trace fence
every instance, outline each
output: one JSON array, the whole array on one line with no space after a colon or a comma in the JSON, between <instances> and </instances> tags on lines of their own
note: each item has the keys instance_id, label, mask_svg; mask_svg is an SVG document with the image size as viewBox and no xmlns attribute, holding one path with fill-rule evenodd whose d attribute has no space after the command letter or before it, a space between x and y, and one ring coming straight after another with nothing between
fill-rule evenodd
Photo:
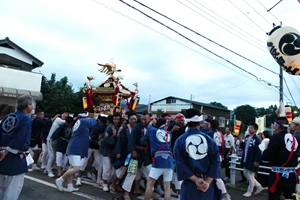
<instances>
[{"instance_id":1,"label":"fence","mask_svg":"<svg viewBox=\"0 0 300 200\"><path fill-rule=\"evenodd\" d=\"M230 165L230 183L234 185L236 180L236 171L243 171L243 168L239 168L235 165L239 165L242 163L239 160L242 158L236 155L237 154L232 154L231 156L230 154L231 160L229 161ZM265 166L261 166L260 164L259 169L267 169L271 171L271 167ZM265 172L258 171L258 174L269 175L269 173ZM268 162L262 161L266 163Z\"/></svg>"}]
</instances>

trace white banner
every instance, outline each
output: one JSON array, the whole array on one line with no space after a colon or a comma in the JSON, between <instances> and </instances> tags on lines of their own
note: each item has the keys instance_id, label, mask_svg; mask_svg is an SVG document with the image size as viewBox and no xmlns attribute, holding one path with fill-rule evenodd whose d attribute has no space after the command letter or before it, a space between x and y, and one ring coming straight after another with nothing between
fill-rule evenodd
<instances>
[{"instance_id":1,"label":"white banner","mask_svg":"<svg viewBox=\"0 0 300 200\"><path fill-rule=\"evenodd\" d=\"M266 123L265 125L266 116L265 115L262 117L255 118L255 122L258 126L257 134L258 133L262 133L265 129L265 127Z\"/></svg>"}]
</instances>

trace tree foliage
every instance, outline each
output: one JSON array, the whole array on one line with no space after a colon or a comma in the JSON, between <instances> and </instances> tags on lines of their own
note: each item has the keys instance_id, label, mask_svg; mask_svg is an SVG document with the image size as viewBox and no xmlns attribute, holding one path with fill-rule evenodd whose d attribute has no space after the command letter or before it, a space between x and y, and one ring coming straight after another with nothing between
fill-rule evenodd
<instances>
[{"instance_id":1,"label":"tree foliage","mask_svg":"<svg viewBox=\"0 0 300 200\"><path fill-rule=\"evenodd\" d=\"M250 123L254 123L255 121L255 117L257 117L257 113L255 108L249 105L241 105L234 109L234 114L236 115L236 119L242 121L242 123L248 125Z\"/></svg>"},{"instance_id":2,"label":"tree foliage","mask_svg":"<svg viewBox=\"0 0 300 200\"><path fill-rule=\"evenodd\" d=\"M229 109L221 103L217 102L210 102L209 104L220 108L227 109Z\"/></svg>"},{"instance_id":3,"label":"tree foliage","mask_svg":"<svg viewBox=\"0 0 300 200\"><path fill-rule=\"evenodd\" d=\"M42 110L46 113L53 115L60 113L64 111L73 112L78 111L83 109L82 106L82 101L83 93L79 92L75 94L73 88L72 90L72 85L68 83L68 78L64 76L61 80L57 81L56 80L56 75L54 72L51 76L50 80L49 80L44 76L42 77L41 92L43 95L43 101L37 103L37 108Z\"/></svg>"},{"instance_id":4,"label":"tree foliage","mask_svg":"<svg viewBox=\"0 0 300 200\"><path fill-rule=\"evenodd\" d=\"M164 112L162 109L157 109L157 114L156 115L159 119L161 117Z\"/></svg>"},{"instance_id":5,"label":"tree foliage","mask_svg":"<svg viewBox=\"0 0 300 200\"><path fill-rule=\"evenodd\" d=\"M276 113L275 112L277 109L278 108L277 105L272 105L267 108L262 108L264 107L258 108L256 108L257 116L260 117L264 116L265 114L266 118L266 127L271 127L271 125L275 120L277 117Z\"/></svg>"}]
</instances>

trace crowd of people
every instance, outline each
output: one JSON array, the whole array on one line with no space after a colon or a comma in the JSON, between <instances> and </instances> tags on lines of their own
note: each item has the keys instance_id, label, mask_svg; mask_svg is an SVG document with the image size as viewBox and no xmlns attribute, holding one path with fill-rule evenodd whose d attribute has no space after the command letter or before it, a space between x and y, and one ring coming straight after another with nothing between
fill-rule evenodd
<instances>
[{"instance_id":1,"label":"crowd of people","mask_svg":"<svg viewBox=\"0 0 300 200\"><path fill-rule=\"evenodd\" d=\"M1 111L0 140L0 199L17 199L23 186L24 174L28 171L29 149L33 152L32 170L42 171L50 177L55 179L55 183L59 191L73 192L78 191L83 182L81 176L85 175L93 180L103 191L112 193L123 192L123 198L127 200L131 199L131 191L135 194L144 194L144 199L158 198L153 191L167 199L177 197L183 200L206 199L231 200L224 184L231 179L230 174L229 162L232 154L241 155L242 181L248 181L248 187L243 196L248 197L258 194L268 185L269 191L269 200L278 200L282 194L287 198L294 199L293 193L300 193L300 188L298 176L300 170L298 166L300 131L300 118L296 117L290 125L285 117L278 117L274 124L274 134L266 132L257 135L258 125L254 123L249 124L248 131L244 139L233 136L231 128L227 126L223 134L216 119L204 120L199 110L189 109L182 113L178 113L174 118L166 112L159 118L153 116L147 112L143 112L141 116L132 111L127 112L125 117L119 112L107 116L89 117L87 112L70 113L64 112L53 117L44 114L42 110L36 109L34 114L35 101L29 96L20 96L17 102L17 112L6 107ZM257 174L260 165L264 165L263 160L272 166L268 183ZM225 168L225 177L222 178L221 168ZM76 176L75 187L72 181ZM145 192L140 188L144 185ZM62 187L66 183L67 188Z\"/></svg>"}]
</instances>

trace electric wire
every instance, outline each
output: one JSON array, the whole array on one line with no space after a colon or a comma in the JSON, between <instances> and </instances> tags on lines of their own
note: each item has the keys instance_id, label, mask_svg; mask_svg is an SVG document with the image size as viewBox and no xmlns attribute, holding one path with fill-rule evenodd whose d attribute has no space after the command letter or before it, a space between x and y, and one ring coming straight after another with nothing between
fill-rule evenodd
<instances>
[{"instance_id":1,"label":"electric wire","mask_svg":"<svg viewBox=\"0 0 300 200\"><path fill-rule=\"evenodd\" d=\"M158 31L153 28L152 28L147 25L142 23L142 22L135 20L137 19L132 18L127 15L124 14L119 11L115 10L115 9L108 6L103 3L100 3L96 0L91 0L98 4L120 15L142 26L156 33L161 35L174 42L196 53L216 63L225 67L230 70L234 71L234 72L239 74L244 77L249 78L244 74L231 68L216 60L211 58L212 57L207 56L204 54L174 39ZM253 80L253 79L249 79L252 80L257 83L256 81ZM261 84L265 86L267 85L263 84ZM258 82L259 83L261 83L262 82Z\"/></svg>"},{"instance_id":2,"label":"electric wire","mask_svg":"<svg viewBox=\"0 0 300 200\"><path fill-rule=\"evenodd\" d=\"M265 33L267 32L263 30L265 29L263 29L259 26L248 16L238 7L230 0L228 1L236 8L244 15L252 22L261 30Z\"/></svg>"},{"instance_id":3,"label":"electric wire","mask_svg":"<svg viewBox=\"0 0 300 200\"><path fill-rule=\"evenodd\" d=\"M298 84L296 84L296 83L292 76L289 76L292 81L298 90L300 95L300 90L298 86Z\"/></svg>"},{"instance_id":4,"label":"electric wire","mask_svg":"<svg viewBox=\"0 0 300 200\"><path fill-rule=\"evenodd\" d=\"M261 50L266 53L266 51L267 53L266 48L262 48L262 46L257 46L257 45L246 40L240 36L218 24L216 22L212 21L211 20L200 13L187 5L178 0L175 1L177 1L181 4L188 8L189 9L193 11L199 15L210 21L223 29L239 38L244 41L253 46Z\"/></svg>"},{"instance_id":5,"label":"electric wire","mask_svg":"<svg viewBox=\"0 0 300 200\"><path fill-rule=\"evenodd\" d=\"M295 106L297 106L297 105L293 97L289 88L285 79L284 77L283 81L284 79L285 84L292 99Z\"/></svg>"},{"instance_id":6,"label":"electric wire","mask_svg":"<svg viewBox=\"0 0 300 200\"><path fill-rule=\"evenodd\" d=\"M246 0L243 1L253 10L262 18L267 22L267 23L272 25L272 23L271 23L264 18L266 17L264 17L258 12L257 11L257 10L252 7Z\"/></svg>"},{"instance_id":7,"label":"electric wire","mask_svg":"<svg viewBox=\"0 0 300 200\"><path fill-rule=\"evenodd\" d=\"M226 9L226 7L224 7L220 6L220 4L215 2L215 0L211 0L208 2L212 2L219 7L224 10L225 9L227 12L229 14L235 18L236 19L242 22L243 22L244 25L247 25L256 31L259 31L260 33L260 29L257 29L256 25L255 27L248 23L248 19L247 21L243 20L243 18L241 18L241 17L234 14L235 13L227 10Z\"/></svg>"},{"instance_id":8,"label":"electric wire","mask_svg":"<svg viewBox=\"0 0 300 200\"><path fill-rule=\"evenodd\" d=\"M265 42L261 40L260 40L254 36L252 35L247 31L246 31L233 23L228 20L227 20L223 17L217 13L209 7L208 6L203 4L196 0L194 0L195 2L208 10L217 16L224 21L225 21L235 27L239 29L245 33L246 34L256 39L264 44L265 44ZM243 23L245 23L244 21Z\"/></svg>"},{"instance_id":9,"label":"electric wire","mask_svg":"<svg viewBox=\"0 0 300 200\"><path fill-rule=\"evenodd\" d=\"M134 1L145 7L158 14L181 26L187 29L204 38L215 44L216 44L225 49L247 60L248 61L253 63L275 74L280 76L279 74L255 62L225 47L208 38L189 28L183 25L161 13L155 10L136 0L132 0ZM259 82L260 80L255 75L250 72L249 72L238 66L226 59L213 52L202 46L190 39L180 33L168 26L150 16L138 9L123 1L124 0L118 0L130 7L146 16L151 19L162 25L176 33L193 43L209 52L222 59L226 61L244 71L255 77ZM286 83L286 86L292 99L293 99L293 96L292 96L288 85ZM269 85L274 85L270 83L266 83ZM282 77L284 80L286 82L284 77ZM265 80L261 80L264 81L266 84ZM294 99L293 102L295 103Z\"/></svg>"},{"instance_id":10,"label":"electric wire","mask_svg":"<svg viewBox=\"0 0 300 200\"><path fill-rule=\"evenodd\" d=\"M247 38L253 41L255 41L252 39L255 39L261 43L264 44L264 51L265 49L265 42L255 37L249 33L250 32L245 31L232 23L228 21L223 18L225 17L222 17L219 15L215 13L206 7L202 4L194 0L197 4L199 4L207 9L212 12L220 18L220 19L218 19L210 14L204 10L200 8L194 4L189 1L190 0L184 0L189 3L198 9L202 11L213 18L214 19L216 19L218 21L222 20L226 22L229 22L229 24L230 24L239 29L246 34L252 37L253 38L248 38L247 36ZM235 30L235 31L240 33L240 32L236 30L234 29L232 30ZM202 16L201 14L197 12L197 14L198 14ZM177 1L181 3L179 0L177 0ZM211 20L207 18L210 22ZM221 26L217 24L217 25L221 27ZM190 9L192 8L187 7Z\"/></svg>"},{"instance_id":11,"label":"electric wire","mask_svg":"<svg viewBox=\"0 0 300 200\"><path fill-rule=\"evenodd\" d=\"M194 33L217 45L242 58L272 73L276 75L280 75L279 74L257 63L251 60L232 50L216 42L197 32L174 20L159 12L140 2L136 0L132 0L134 1L145 7L158 14L177 24ZM199 46L199 44L196 43L180 33L166 25L150 16L136 8L127 3L122 0L118 0L130 7L141 13L151 19L162 25L176 33L188 40L195 44ZM200 46L202 49L203 47L200 44ZM210 52L214 54L216 53Z\"/></svg>"},{"instance_id":12,"label":"electric wire","mask_svg":"<svg viewBox=\"0 0 300 200\"><path fill-rule=\"evenodd\" d=\"M189 41L194 44L198 46L212 54L221 59L225 61L239 69L247 73L255 78L256 78L257 81L262 82L263 82L269 86L272 86L278 89L279 89L279 86L276 86L269 82L268 82L265 80L258 77L252 73L244 69L228 60L217 54L199 44L175 30L161 22L148 15L142 11L127 3L122 0L118 0L129 7L146 16L156 22L167 28L172 31ZM289 98L283 93L285 92L279 92L282 93L288 100ZM274 72L273 72L273 73L277 74Z\"/></svg>"},{"instance_id":13,"label":"electric wire","mask_svg":"<svg viewBox=\"0 0 300 200\"><path fill-rule=\"evenodd\" d=\"M196 53L208 59L225 67L249 79L247 76L231 68L216 60L209 57L194 49L172 38L150 27L140 22L135 19L128 16L119 11L115 10L114 8L110 7L103 3L98 2L98 0L91 0L98 4L120 15L142 26L154 32L159 34L176 43L187 48ZM274 87L278 89L278 86L270 85L268 86L274 86L272 87L267 87L267 85L260 83L262 82L257 82L250 78L250 80L255 81L253 82L259 83L266 87L274 92L278 92L279 91L274 91L273 88ZM283 91L282 94L288 99L289 99L285 94ZM255 77L257 81L259 79Z\"/></svg>"},{"instance_id":14,"label":"electric wire","mask_svg":"<svg viewBox=\"0 0 300 200\"><path fill-rule=\"evenodd\" d=\"M259 0L255 0L267 11L268 10ZM278 21L281 23L281 22L276 16L271 13L273 12L267 12L269 13Z\"/></svg>"}]
</instances>

